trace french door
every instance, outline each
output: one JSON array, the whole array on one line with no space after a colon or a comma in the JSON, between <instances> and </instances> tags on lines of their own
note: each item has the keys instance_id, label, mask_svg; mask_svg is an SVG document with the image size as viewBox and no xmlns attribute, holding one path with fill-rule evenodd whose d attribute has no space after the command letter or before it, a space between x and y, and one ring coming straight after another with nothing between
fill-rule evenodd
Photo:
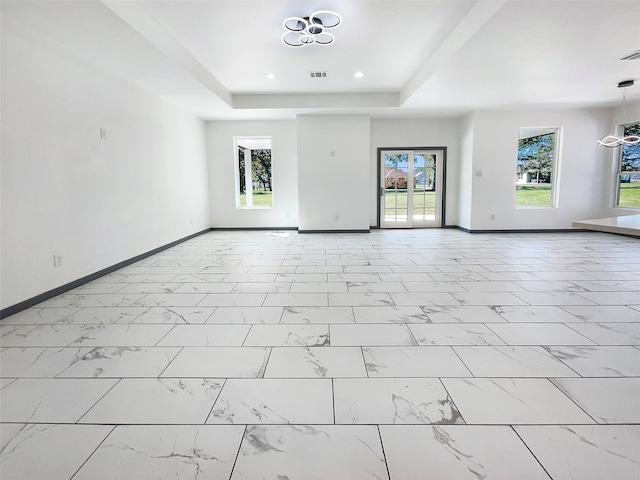
<instances>
[{"instance_id":1,"label":"french door","mask_svg":"<svg viewBox=\"0 0 640 480\"><path fill-rule=\"evenodd\" d=\"M445 152L441 149L415 149L413 150L380 150L380 160L381 164L380 207L380 228L442 227L443 156Z\"/></svg>"}]
</instances>

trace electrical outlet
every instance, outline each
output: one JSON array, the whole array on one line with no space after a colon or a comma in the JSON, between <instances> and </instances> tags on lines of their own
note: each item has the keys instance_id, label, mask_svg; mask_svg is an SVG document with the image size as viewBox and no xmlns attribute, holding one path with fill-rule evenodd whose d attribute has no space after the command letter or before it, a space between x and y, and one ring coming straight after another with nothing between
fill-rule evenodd
<instances>
[{"instance_id":1,"label":"electrical outlet","mask_svg":"<svg viewBox=\"0 0 640 480\"><path fill-rule=\"evenodd\" d=\"M340 218L339 214L335 214L334 218L337 222Z\"/></svg>"},{"instance_id":2,"label":"electrical outlet","mask_svg":"<svg viewBox=\"0 0 640 480\"><path fill-rule=\"evenodd\" d=\"M490 214L490 220L495 220L495 214Z\"/></svg>"},{"instance_id":3,"label":"electrical outlet","mask_svg":"<svg viewBox=\"0 0 640 480\"><path fill-rule=\"evenodd\" d=\"M107 136L106 129L102 128L101 127L99 131L100 133L100 138L104 140L106 140Z\"/></svg>"},{"instance_id":4,"label":"electrical outlet","mask_svg":"<svg viewBox=\"0 0 640 480\"><path fill-rule=\"evenodd\" d=\"M54 254L53 257L53 263L54 267L58 267L62 265L62 256L58 254Z\"/></svg>"}]
</instances>

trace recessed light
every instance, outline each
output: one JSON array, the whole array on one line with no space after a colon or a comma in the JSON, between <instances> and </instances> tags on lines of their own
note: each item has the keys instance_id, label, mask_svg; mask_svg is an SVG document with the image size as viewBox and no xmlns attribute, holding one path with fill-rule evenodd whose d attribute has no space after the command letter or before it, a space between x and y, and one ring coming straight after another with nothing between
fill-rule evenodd
<instances>
[{"instance_id":1,"label":"recessed light","mask_svg":"<svg viewBox=\"0 0 640 480\"><path fill-rule=\"evenodd\" d=\"M356 72L354 75L355 78L362 78L364 75L364 73L362 72Z\"/></svg>"},{"instance_id":2,"label":"recessed light","mask_svg":"<svg viewBox=\"0 0 640 480\"><path fill-rule=\"evenodd\" d=\"M276 77L277 76L273 73L269 73L265 75L267 77L265 78L271 79L275 79Z\"/></svg>"}]
</instances>

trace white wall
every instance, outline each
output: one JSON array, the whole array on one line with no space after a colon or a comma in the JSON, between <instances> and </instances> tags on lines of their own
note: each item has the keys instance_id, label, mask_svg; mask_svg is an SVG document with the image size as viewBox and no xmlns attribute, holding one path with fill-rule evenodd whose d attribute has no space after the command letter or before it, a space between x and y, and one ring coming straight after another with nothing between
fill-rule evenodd
<instances>
[{"instance_id":1,"label":"white wall","mask_svg":"<svg viewBox=\"0 0 640 480\"><path fill-rule=\"evenodd\" d=\"M459 133L460 155L458 183L456 187L456 191L458 200L458 217L457 225L462 228L471 229L472 201L473 177L473 154L474 146L473 123L474 114L472 113L462 117L459 121Z\"/></svg>"},{"instance_id":2,"label":"white wall","mask_svg":"<svg viewBox=\"0 0 640 480\"><path fill-rule=\"evenodd\" d=\"M294 227L298 226L298 194L296 152L296 124L294 120L285 121L227 121L207 122L207 152L210 176L209 180L211 227L218 228L266 227L273 228ZM236 181L235 177L234 136L272 136L272 157L273 207L269 209L236 208L235 189Z\"/></svg>"},{"instance_id":3,"label":"white wall","mask_svg":"<svg viewBox=\"0 0 640 480\"><path fill-rule=\"evenodd\" d=\"M609 203L607 182L610 178L610 167L606 160L604 151L597 146L596 140L601 137L606 124L605 111L594 109L561 110L483 111L474 112L472 123L473 135L472 186L471 230L511 229L570 229L572 221L600 217ZM557 208L515 208L515 183L518 131L520 127L538 127L555 126L562 127L562 139L559 168L557 172L559 193ZM481 177L475 176L478 171L483 172ZM490 220L490 214L495 214L495 220Z\"/></svg>"},{"instance_id":4,"label":"white wall","mask_svg":"<svg viewBox=\"0 0 640 480\"><path fill-rule=\"evenodd\" d=\"M368 230L370 214L370 118L365 115L302 115L297 117L299 230Z\"/></svg>"},{"instance_id":5,"label":"white wall","mask_svg":"<svg viewBox=\"0 0 640 480\"><path fill-rule=\"evenodd\" d=\"M209 221L204 122L123 80L69 56L47 41L15 24L3 21L2 38L2 76L1 247L1 306L5 308L130 258L209 227ZM53 254L62 255L63 265L53 268ZM106 128L107 140L99 139L99 128Z\"/></svg>"},{"instance_id":6,"label":"white wall","mask_svg":"<svg viewBox=\"0 0 640 480\"><path fill-rule=\"evenodd\" d=\"M378 225L377 212L377 204L379 200L378 189L378 148L413 147L447 147L447 159L446 172L447 176L446 189L446 201L445 224L450 225L456 225L458 221L458 213L459 207L457 195L460 171L459 157L458 123L456 119L371 119L371 171L369 200L370 204L370 225Z\"/></svg>"}]
</instances>

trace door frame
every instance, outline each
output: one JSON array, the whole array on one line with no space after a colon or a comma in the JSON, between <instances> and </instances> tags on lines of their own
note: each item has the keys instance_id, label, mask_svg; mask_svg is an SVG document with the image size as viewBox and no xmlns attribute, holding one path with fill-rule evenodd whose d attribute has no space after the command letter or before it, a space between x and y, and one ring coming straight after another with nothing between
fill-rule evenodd
<instances>
[{"instance_id":1,"label":"door frame","mask_svg":"<svg viewBox=\"0 0 640 480\"><path fill-rule=\"evenodd\" d=\"M377 147L377 178L375 194L377 207L376 224L376 228L381 228L381 203L382 167L382 160L384 152L390 151L425 150L438 150L442 151L442 173L441 212L440 227L422 227L425 228L444 228L446 225L446 199L447 159L447 146L429 146L427 147Z\"/></svg>"}]
</instances>

